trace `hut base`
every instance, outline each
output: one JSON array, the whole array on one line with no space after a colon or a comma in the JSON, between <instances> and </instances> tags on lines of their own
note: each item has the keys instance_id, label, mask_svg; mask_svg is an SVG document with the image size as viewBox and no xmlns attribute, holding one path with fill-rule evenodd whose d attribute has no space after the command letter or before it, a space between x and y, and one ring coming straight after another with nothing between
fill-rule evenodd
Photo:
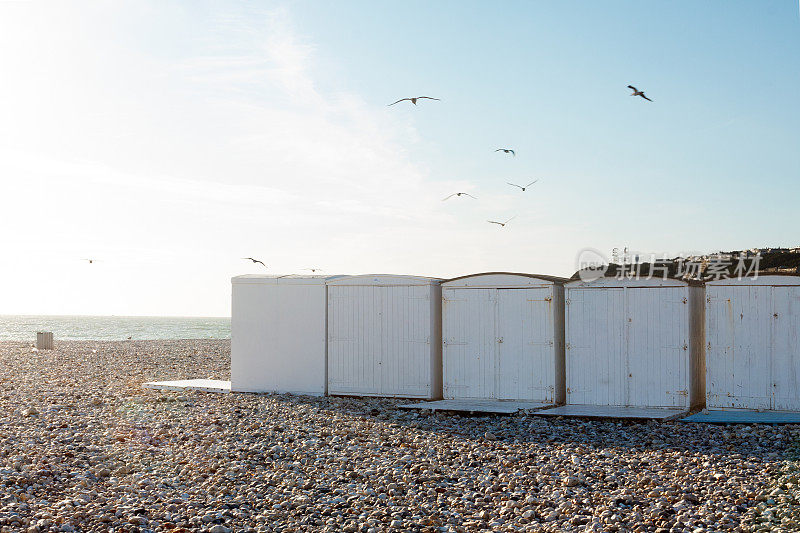
<instances>
[{"instance_id":1,"label":"hut base","mask_svg":"<svg viewBox=\"0 0 800 533\"><path fill-rule=\"evenodd\" d=\"M688 410L679 408L655 408L587 405L565 405L536 412L534 414L542 416L554 416L596 418L644 419L660 420L662 421L671 420L683 416L688 413Z\"/></svg>"},{"instance_id":2,"label":"hut base","mask_svg":"<svg viewBox=\"0 0 800 533\"><path fill-rule=\"evenodd\" d=\"M221 393L231 393L231 381L204 379L189 379L187 380L164 381L154 382L147 382L142 385L143 388L149 389L173 391L197 391Z\"/></svg>"},{"instance_id":3,"label":"hut base","mask_svg":"<svg viewBox=\"0 0 800 533\"><path fill-rule=\"evenodd\" d=\"M514 414L520 411L536 410L551 407L553 404L529 401L509 401L491 400L471 399L457 400L452 399L448 400L444 400L424 402L400 405L398 408L437 411L448 411L475 414Z\"/></svg>"},{"instance_id":4,"label":"hut base","mask_svg":"<svg viewBox=\"0 0 800 533\"><path fill-rule=\"evenodd\" d=\"M800 424L800 412L776 411L758 411L739 409L732 409L728 410L710 410L694 414L681 420L683 422L707 423L720 424Z\"/></svg>"}]
</instances>

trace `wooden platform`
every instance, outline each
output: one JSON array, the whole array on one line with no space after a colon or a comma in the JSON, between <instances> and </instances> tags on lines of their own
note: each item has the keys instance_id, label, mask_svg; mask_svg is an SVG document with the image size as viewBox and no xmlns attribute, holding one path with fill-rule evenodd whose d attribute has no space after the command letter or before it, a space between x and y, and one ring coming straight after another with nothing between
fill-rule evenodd
<instances>
[{"instance_id":1,"label":"wooden platform","mask_svg":"<svg viewBox=\"0 0 800 533\"><path fill-rule=\"evenodd\" d=\"M534 412L538 416L554 416L596 418L640 419L659 420L665 421L681 417L688 413L688 410L682 409L652 408L584 405L566 405Z\"/></svg>"},{"instance_id":2,"label":"wooden platform","mask_svg":"<svg viewBox=\"0 0 800 533\"><path fill-rule=\"evenodd\" d=\"M537 410L553 406L550 404L541 402L523 401L479 400L446 400L430 401L400 405L398 407L404 409L411 409L437 411L448 411L475 414L479 413L494 414L513 414L523 410Z\"/></svg>"},{"instance_id":3,"label":"wooden platform","mask_svg":"<svg viewBox=\"0 0 800 533\"><path fill-rule=\"evenodd\" d=\"M800 412L770 411L757 411L738 409L732 409L728 410L710 410L694 414L680 420L683 422L706 423L721 424L800 424Z\"/></svg>"},{"instance_id":4,"label":"wooden platform","mask_svg":"<svg viewBox=\"0 0 800 533\"><path fill-rule=\"evenodd\" d=\"M193 390L206 392L227 393L231 392L231 381L204 379L189 379L187 380L164 381L154 382L147 382L142 385L143 388L159 390L178 391L191 391Z\"/></svg>"}]
</instances>

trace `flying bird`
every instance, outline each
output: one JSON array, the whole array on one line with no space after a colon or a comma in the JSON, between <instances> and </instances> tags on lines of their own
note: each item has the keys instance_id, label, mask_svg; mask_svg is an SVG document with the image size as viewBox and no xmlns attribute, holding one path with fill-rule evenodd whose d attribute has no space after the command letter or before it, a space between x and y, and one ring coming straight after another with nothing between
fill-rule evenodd
<instances>
[{"instance_id":1,"label":"flying bird","mask_svg":"<svg viewBox=\"0 0 800 533\"><path fill-rule=\"evenodd\" d=\"M486 221L493 224L501 225L499 226L503 227L516 217L517 216L514 216L504 222L499 222L490 220Z\"/></svg>"},{"instance_id":2,"label":"flying bird","mask_svg":"<svg viewBox=\"0 0 800 533\"><path fill-rule=\"evenodd\" d=\"M501 151L507 154L509 153L513 156L515 156L515 152L513 149L505 148L497 148L499 149L495 150L497 152Z\"/></svg>"},{"instance_id":3,"label":"flying bird","mask_svg":"<svg viewBox=\"0 0 800 533\"><path fill-rule=\"evenodd\" d=\"M523 192L532 185L539 181L539 179L537 179L524 186L519 185L509 182L507 182L507 184L520 188Z\"/></svg>"},{"instance_id":4,"label":"flying bird","mask_svg":"<svg viewBox=\"0 0 800 533\"><path fill-rule=\"evenodd\" d=\"M90 264L94 264L92 263L97 262L100 260L88 258L85 258L81 260L83 261L87 261Z\"/></svg>"},{"instance_id":5,"label":"flying bird","mask_svg":"<svg viewBox=\"0 0 800 533\"><path fill-rule=\"evenodd\" d=\"M318 271L322 271L322 269L318 268L305 268L301 270L310 271L313 273L317 272Z\"/></svg>"},{"instance_id":6,"label":"flying bird","mask_svg":"<svg viewBox=\"0 0 800 533\"><path fill-rule=\"evenodd\" d=\"M246 257L241 259L253 261L251 262L255 263L259 263L263 265L265 269L266 268L268 267L260 260L250 257Z\"/></svg>"},{"instance_id":7,"label":"flying bird","mask_svg":"<svg viewBox=\"0 0 800 533\"><path fill-rule=\"evenodd\" d=\"M462 195L467 196L474 199L478 199L477 198L470 194L465 192L458 192L450 195L441 200L446 201L454 196L461 197Z\"/></svg>"},{"instance_id":8,"label":"flying bird","mask_svg":"<svg viewBox=\"0 0 800 533\"><path fill-rule=\"evenodd\" d=\"M441 99L425 96L419 96L417 97L403 98L396 101L390 104L387 106L391 106L403 101L410 101L412 104L417 105L417 100L422 99L426 99L435 100L439 101Z\"/></svg>"},{"instance_id":9,"label":"flying bird","mask_svg":"<svg viewBox=\"0 0 800 533\"><path fill-rule=\"evenodd\" d=\"M644 91L640 91L635 87L631 85L626 86L631 89L633 92L630 96L639 96L651 102L653 101L645 95Z\"/></svg>"}]
</instances>

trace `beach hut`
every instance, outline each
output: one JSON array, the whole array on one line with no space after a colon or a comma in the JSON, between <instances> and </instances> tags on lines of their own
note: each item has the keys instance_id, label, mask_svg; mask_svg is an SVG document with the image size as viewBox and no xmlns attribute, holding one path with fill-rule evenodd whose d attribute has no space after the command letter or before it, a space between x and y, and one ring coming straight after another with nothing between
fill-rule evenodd
<instances>
[{"instance_id":1,"label":"beach hut","mask_svg":"<svg viewBox=\"0 0 800 533\"><path fill-rule=\"evenodd\" d=\"M708 410L735 409L761 411L800 411L800 276L766 274L755 277L733 278L707 282L706 287L706 403Z\"/></svg>"},{"instance_id":2,"label":"beach hut","mask_svg":"<svg viewBox=\"0 0 800 533\"><path fill-rule=\"evenodd\" d=\"M447 399L484 399L533 401L548 404L563 403L565 399L564 372L564 278L529 274L492 272L459 277L442 283L443 361L443 396Z\"/></svg>"},{"instance_id":3,"label":"beach hut","mask_svg":"<svg viewBox=\"0 0 800 533\"><path fill-rule=\"evenodd\" d=\"M441 397L441 295L440 278L390 275L362 275L344 277L328 281L328 393L336 395L364 395L435 399Z\"/></svg>"},{"instance_id":4,"label":"beach hut","mask_svg":"<svg viewBox=\"0 0 800 533\"><path fill-rule=\"evenodd\" d=\"M232 278L231 355L231 390L242 392L273 392L318 395L326 395L326 282L336 276L285 276L245 275Z\"/></svg>"},{"instance_id":5,"label":"beach hut","mask_svg":"<svg viewBox=\"0 0 800 533\"><path fill-rule=\"evenodd\" d=\"M587 413L617 413L625 417L625 411L603 408L656 408L683 411L702 404L704 399L703 305L705 300L702 283L669 278L661 279L602 277L592 281L575 280L565 284L566 346L566 404L591 406Z\"/></svg>"}]
</instances>

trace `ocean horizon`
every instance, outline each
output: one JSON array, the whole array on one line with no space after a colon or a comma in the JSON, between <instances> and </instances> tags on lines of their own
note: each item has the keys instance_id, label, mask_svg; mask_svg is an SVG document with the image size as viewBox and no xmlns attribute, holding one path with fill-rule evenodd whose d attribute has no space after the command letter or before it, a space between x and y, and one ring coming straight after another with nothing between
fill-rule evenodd
<instances>
[{"instance_id":1,"label":"ocean horizon","mask_svg":"<svg viewBox=\"0 0 800 533\"><path fill-rule=\"evenodd\" d=\"M119 316L63 315L0 315L0 341L10 341L35 342L37 331L48 331L53 332L55 340L103 340L108 341L129 340L211 339L230 339L230 317Z\"/></svg>"}]
</instances>

